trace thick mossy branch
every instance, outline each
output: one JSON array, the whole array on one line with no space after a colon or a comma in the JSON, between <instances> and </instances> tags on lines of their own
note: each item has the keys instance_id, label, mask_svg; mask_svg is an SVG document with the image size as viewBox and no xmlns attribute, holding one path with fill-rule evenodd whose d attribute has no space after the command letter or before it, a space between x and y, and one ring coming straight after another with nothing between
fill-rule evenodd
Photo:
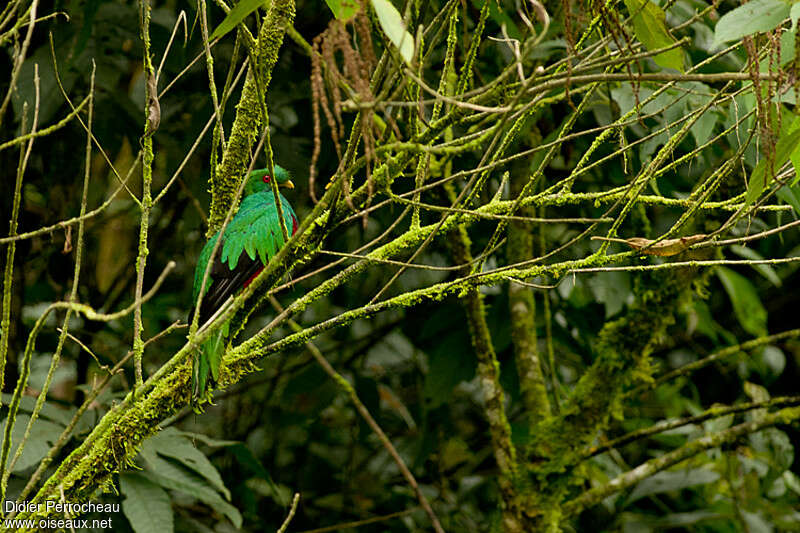
<instances>
[{"instance_id":1,"label":"thick mossy branch","mask_svg":"<svg viewBox=\"0 0 800 533\"><path fill-rule=\"evenodd\" d=\"M611 416L620 416L622 392L633 383L652 380L652 370L649 355L666 334L667 327L674 323L674 314L668 311L677 307L680 299L695 277L696 270L687 268L643 277L649 277L647 287L639 289L638 302L624 317L606 324L599 333L595 346L597 357L589 369L581 378L563 407L561 415L545 421L533 432L535 441L535 455L556 461L566 453L572 452L589 444L599 431L605 429Z\"/></svg>"},{"instance_id":2,"label":"thick mossy branch","mask_svg":"<svg viewBox=\"0 0 800 533\"><path fill-rule=\"evenodd\" d=\"M135 402L128 403L133 397L129 395L125 402L107 415L84 442L63 461L54 475L53 474L30 502L42 503L48 500L58 500L63 497L66 501L77 502L87 501L106 482L123 467L131 463L145 438L156 432L160 421L173 414L189 400L189 382L191 371L190 365L182 365L160 380L146 395L137 397ZM42 510L35 513L20 513L17 518L40 519L47 515L46 505L41 505Z\"/></svg>"},{"instance_id":3,"label":"thick mossy branch","mask_svg":"<svg viewBox=\"0 0 800 533\"><path fill-rule=\"evenodd\" d=\"M707 201L720 182L709 179L699 186L692 185L690 197L685 194L683 184L670 194L673 198L662 197L655 188L658 178L669 172L682 172L678 164L701 154L701 145L690 154L675 158L693 124L722 98L735 97L739 94L706 86L675 86L673 82L692 80L704 81L737 80L749 83L761 78L757 72L754 79L745 73L687 75L670 73L645 73L635 77L629 67L626 75L617 71L647 56L635 54L637 45L630 46L629 54L607 52L615 34L604 35L599 14L589 25L576 45L571 43L567 63L543 61L530 53L548 33L549 14L536 12L544 27L539 37L531 34L517 40L505 39L517 61L490 62L491 69L481 73L475 72L477 62L495 51L495 44L488 48L482 44L490 15L489 3L484 3L478 19L464 20L464 37L458 32L458 1L448 1L430 24L421 5L407 4L404 19L410 31L417 28L415 54L418 59L408 70L397 58L397 51L384 39L386 52L371 76L359 75L359 82L371 77L370 90L342 91L346 96L333 102L341 125L341 111L357 109L345 155L338 149L340 164L323 196L290 239L278 204L281 230L288 244L276 252L258 277L223 305L216 320L198 329L196 322L191 329L188 342L146 381L142 384L141 362L145 347L141 322L142 290L145 262L148 256L148 223L151 209L167 191L169 185L151 202L150 195L151 167L153 163L153 138L147 134L142 143L144 186L141 203L142 219L136 269L137 276L133 357L137 364L137 389L108 411L87 438L74 444L75 450L66 457L57 443L31 479L19 499L28 499L28 491L39 485L41 473L48 471L50 476L28 503L36 504L51 500L84 501L97 498L98 491L113 485L116 473L131 466L144 440L160 430L159 424L188 403L190 395L191 357L201 343L223 323L231 324L230 346L223 358L219 385L222 389L254 371L260 357L285 351L281 356L293 356L287 351L301 346L322 333L351 326L354 321L369 318L385 311L401 311L424 302L439 302L447 298L458 298L464 307L471 339L478 363L478 385L481 395L480 416L488 420L488 436L497 466L498 491L493 496L500 501L489 520L506 531L558 531L565 520L654 474L712 447L735 442L737 438L772 424L787 423L800 418L800 408L782 411L692 442L660 457L654 458L600 486L592 476L590 487L587 462L598 439L612 427L613 417L621 418L630 398L677 373L670 373L654 380L650 356L672 326L681 304L685 302L689 287L697 278L697 265L708 266L715 262L697 260L697 256L687 254L685 262L669 259L656 263L634 250L608 255L606 243L600 253L590 254L584 246L599 223L613 223L608 233L610 238L619 230L629 234L656 237L636 223L629 227L625 224L629 216L643 214L645 206L656 206L653 224L657 226L663 211L682 210L678 221L669 231L675 233L686 223L693 222L700 210L736 210L733 222L745 212L742 206L744 192L739 196L720 194L715 203ZM290 29L296 14L294 0L272 0L264 18L256 16L259 26L255 38L240 24L240 40L246 43L249 58L247 74L226 144L221 122L228 90L217 102L212 58L205 18L201 18L210 85L216 119L209 180L212 196L208 235L218 232L235 211L246 169L254 164L262 145L266 141L265 157L271 173L273 168L266 97L285 32ZM535 301L526 281L558 283L571 274L630 268L637 276L636 303L629 306L622 318L606 322L586 354L588 371L550 403L537 348ZM423 272L448 272L446 281L436 283L427 276L420 276L413 288L403 288L398 295L381 300L383 289L368 303L356 303L344 310L338 309L324 317L309 306L323 304L334 289L357 283L367 270L388 264L404 269L421 268ZM484 286L508 284L510 320L516 366L519 371L522 412L506 405L508 394L500 385L500 369L491 339L498 334L488 327L485 303L480 292ZM636 106L615 122L598 124L590 118L575 131L576 121L588 105L597 103L594 92L607 82L630 84L634 89ZM399 206L406 211L378 237L351 253L341 253L338 240L326 251L324 244L326 236L348 233L347 224L362 217L365 223L372 213L380 215L372 221L381 224L391 216L382 214ZM246 341L238 338L245 323L274 292L302 281L306 290L301 296L283 294L294 301L271 322ZM671 88L682 93L681 97L668 99L680 102L685 95L704 96L713 90L715 96L699 110L691 111L697 104L692 102L686 106L688 113L678 121L665 120L664 125L642 137L634 123L668 116L667 109L654 99ZM638 143L648 143L642 158L658 146L649 144L652 138L663 136L670 140L636 175L633 181L615 179L604 184L606 161L622 158L623 174L627 174L628 153L640 150ZM552 143L538 138L524 152L512 150L519 137L530 130L528 120L541 110L544 116L559 112L559 107L575 110L555 132L550 124L543 127ZM572 225L563 233L569 241L562 244L562 235L552 235L553 250L548 250L544 241L534 250L531 230L549 224L592 224L572 241ZM276 288L286 277L322 254L340 255L347 258L338 271L338 262L327 263L319 271L304 273L289 284ZM449 239L457 266L441 266L439 256L416 258L435 239ZM490 222L499 220L482 254L475 250L477 261L473 261L467 226L478 223L482 226L475 235L485 235ZM351 386L316 352L320 362L346 391L366 420L371 418ZM396 452L393 457L435 525L438 521L409 471L405 473L403 459ZM507 411L515 422L522 422L529 437L524 447L514 447ZM37 322L23 361L29 361L34 352L34 343L47 315L65 304L60 302L50 307ZM453 186L461 192L458 198L451 192L450 205L425 204L439 191ZM368 29L362 32L357 26L352 35L360 53L372 49ZM510 199L502 200L508 173L504 174L495 195L491 194L499 174L508 170L508 164L513 164ZM545 300L543 309L550 357L549 367L553 369L549 300ZM99 315L73 298L66 309L72 314L80 312L88 318ZM382 112L385 119L385 135L373 140L372 115L379 117ZM557 215L551 207L566 207L563 213L584 216L543 222L544 214ZM150 63L146 17L143 28L145 43L145 73L152 79L153 69ZM651 95L639 101L639 84L648 91L652 90L645 80L666 82ZM0 324L1 342L6 342L8 327L8 304L4 303ZM728 348L686 367L681 372L689 372L727 353ZM49 513L44 505L41 510L23 511L16 518L37 520ZM316 312L302 328L289 318L305 310ZM504 235L507 239L507 266L493 266L499 257ZM738 163L741 152L732 159L724 152L709 159L713 168L722 168L717 161L722 157ZM375 422L370 425L389 451L394 448ZM438 89L431 90L425 82L438 69L440 75ZM226 90L240 63L234 50ZM342 85L349 90L350 81L325 76L330 86ZM400 225L407 212L412 212L411 228L403 232ZM445 26L447 33L447 47L442 68L437 68L440 62ZM89 218L84 205L79 218L63 222L63 227ZM296 33L295 37L312 56L318 52ZM276 336L276 330L288 323L294 331L284 336ZM54 472L47 464L57 456L64 460ZM584 40L592 33L599 33L599 40L582 47ZM633 127L636 138L627 143L625 129ZM662 107L658 112L642 116L645 107ZM657 192L652 196L642 195L647 185L652 185ZM410 167L416 163L416 180L408 180ZM766 212L792 207L772 205L761 209ZM737 120L731 127L739 134L739 127L746 129L737 115ZM12 232L8 238L11 252L16 239ZM0 368L6 351L5 346L0 346ZM333 68L341 58L333 56L328 67ZM728 136L730 129L722 133L716 128L717 138ZM710 239L702 245L719 246L719 242ZM540 219L533 220L536 207L541 208ZM462 66L458 77L454 71L457 60ZM568 41L575 42L574 34L567 28ZM446 509L448 502L445 494L439 503ZM620 139L620 148L613 146L616 133ZM551 164L551 159L563 154L558 164ZM272 189L277 201L277 185L273 179ZM205 7L202 0L197 9L204 15ZM51 369L58 363L59 345ZM580 192L572 192L573 183L578 183ZM152 134L154 129L149 121L146 132ZM482 85L469 92L479 78ZM69 428L61 437L66 440L71 433ZM450 525L455 524L462 517L454 516ZM46 399L47 385L39 398ZM139 0L144 7L153 0ZM8 289L4 289L3 299L8 300ZM795 260L783 257L774 262ZM605 1L605 8L611 9L611 2ZM82 221L79 225L79 244L82 230ZM621 113L618 105L611 113ZM320 281L320 272L325 272L325 279ZM324 314L331 306L322 305ZM216 0L228 11L224 1ZM422 260L431 260L432 264L422 264ZM769 263L771 259L751 263ZM219 154L218 141L224 148ZM33 14L38 0L33 0ZM749 146L750 139L739 147ZM529 30L534 28L526 18ZM702 231L712 232L708 225ZM671 130L682 128L676 135ZM35 409L31 423L37 418ZM62 338L68 333L64 326Z\"/></svg>"},{"instance_id":4,"label":"thick mossy branch","mask_svg":"<svg viewBox=\"0 0 800 533\"><path fill-rule=\"evenodd\" d=\"M271 79L272 70L276 62L286 29L292 25L295 15L295 5L293 0L275 0L271 5L261 26L255 48L252 55L256 63L249 66L247 76L239 102L236 107L236 114L223 158L215 172L211 181L212 198L207 236L210 237L219 230L232 203L234 202L239 185L250 163L251 150L261 130L264 126L263 113L265 103L262 99L265 95Z\"/></svg>"},{"instance_id":5,"label":"thick mossy branch","mask_svg":"<svg viewBox=\"0 0 800 533\"><path fill-rule=\"evenodd\" d=\"M531 426L550 415L550 406L537 345L537 338L535 320L536 306L532 289L512 281L508 288L511 335L519 377L522 399L528 421ZM515 264L530 260L534 257L533 248L533 236L530 224L522 221L514 220L508 224L507 234L508 240L507 255L509 264ZM512 197L516 197L524 186L525 181L523 172L525 165L515 165L509 181ZM524 216L534 216L530 208L522 208L518 214Z\"/></svg>"},{"instance_id":6,"label":"thick mossy branch","mask_svg":"<svg viewBox=\"0 0 800 533\"><path fill-rule=\"evenodd\" d=\"M482 296L477 287L463 292L461 299L467 318L468 327L473 348L478 362L477 371L484 402L484 410L488 420L492 445L496 462L500 471L498 482L502 496L504 530L510 532L526 530L520 511L515 504L516 498L513 483L517 471L516 454L511 439L511 431L505 410L503 389L500 383L500 370L486 318L485 308ZM469 265L472 261L470 249L470 240L463 225L459 225L448 233L448 242L455 264ZM470 267L464 267L465 274Z\"/></svg>"},{"instance_id":7,"label":"thick mossy branch","mask_svg":"<svg viewBox=\"0 0 800 533\"><path fill-rule=\"evenodd\" d=\"M607 429L612 416L620 417L626 390L634 384L652 380L652 367L649 355L666 334L668 327L673 324L676 310L696 275L696 271L690 267L642 277L636 305L622 318L606 324L597 336L595 361L578 382L558 415L547 419L532 428L530 448L532 459L528 472L533 487L526 511L532 515L543 515L551 523L553 512L570 493L574 485L583 483L583 477L574 469L581 459L581 453L601 431ZM537 494L548 494L547 501L539 500Z\"/></svg>"}]
</instances>

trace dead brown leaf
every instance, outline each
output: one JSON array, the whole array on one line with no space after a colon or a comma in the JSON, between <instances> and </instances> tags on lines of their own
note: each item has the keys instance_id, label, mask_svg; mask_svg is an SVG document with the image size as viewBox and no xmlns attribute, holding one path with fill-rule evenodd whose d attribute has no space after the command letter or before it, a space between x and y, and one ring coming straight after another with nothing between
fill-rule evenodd
<instances>
[{"instance_id":1,"label":"dead brown leaf","mask_svg":"<svg viewBox=\"0 0 800 533\"><path fill-rule=\"evenodd\" d=\"M695 243L701 242L707 238L707 234L698 234L690 236L663 240L657 242L653 240L644 238L636 237L626 239L622 239L593 236L591 240L599 240L624 243L631 247L632 249L637 250L646 255L654 255L664 257L673 256L682 252Z\"/></svg>"}]
</instances>

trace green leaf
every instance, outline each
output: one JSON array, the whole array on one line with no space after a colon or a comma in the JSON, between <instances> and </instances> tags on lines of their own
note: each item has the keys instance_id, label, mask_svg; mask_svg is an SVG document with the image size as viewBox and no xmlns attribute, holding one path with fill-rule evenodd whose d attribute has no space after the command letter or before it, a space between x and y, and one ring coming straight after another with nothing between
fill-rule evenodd
<instances>
[{"instance_id":1,"label":"green leaf","mask_svg":"<svg viewBox=\"0 0 800 533\"><path fill-rule=\"evenodd\" d=\"M238 509L224 500L220 495L201 478L190 471L167 460L162 458L150 448L149 450L143 446L140 456L145 460L149 474L149 478L154 482L167 489L180 491L208 505L229 519L237 529L241 527L242 517Z\"/></svg>"},{"instance_id":2,"label":"green leaf","mask_svg":"<svg viewBox=\"0 0 800 533\"><path fill-rule=\"evenodd\" d=\"M690 131L695 139L696 146L699 147L706 143L710 138L717 121L718 117L717 113L710 109L698 118L694 125L690 127Z\"/></svg>"},{"instance_id":3,"label":"green leaf","mask_svg":"<svg viewBox=\"0 0 800 533\"><path fill-rule=\"evenodd\" d=\"M626 6L633 19L634 31L636 36L643 44L650 51L669 46L677 42L670 33L665 22L666 16L664 11L658 6L648 0L624 0ZM680 47L657 54L653 59L656 63L662 67L674 69L683 72L683 53Z\"/></svg>"},{"instance_id":4,"label":"green leaf","mask_svg":"<svg viewBox=\"0 0 800 533\"><path fill-rule=\"evenodd\" d=\"M790 5L780 0L753 0L727 13L721 17L715 28L715 46L760 32L770 31L780 25L790 15Z\"/></svg>"},{"instance_id":5,"label":"green leaf","mask_svg":"<svg viewBox=\"0 0 800 533\"><path fill-rule=\"evenodd\" d=\"M211 438L201 433L198 433L183 431L179 433L192 441L199 441L208 446L213 447L227 447L242 444L242 441L232 440L223 440Z\"/></svg>"},{"instance_id":6,"label":"green leaf","mask_svg":"<svg viewBox=\"0 0 800 533\"><path fill-rule=\"evenodd\" d=\"M447 306L429 315L430 319L421 324L418 333L419 337L415 342L428 356L428 368L423 388L425 396L430 402L429 407L434 408L447 402L450 398L453 388L463 381L469 381L474 377L477 364L473 353L468 335L463 327L464 316L462 311L454 307Z\"/></svg>"},{"instance_id":7,"label":"green leaf","mask_svg":"<svg viewBox=\"0 0 800 533\"><path fill-rule=\"evenodd\" d=\"M169 496L165 490L139 473L124 473L119 475L121 492L125 495L125 499L122 503L123 512L130 523L133 530L137 533L149 533L155 531L166 533L170 533L174 530L173 519L173 513Z\"/></svg>"},{"instance_id":8,"label":"green leaf","mask_svg":"<svg viewBox=\"0 0 800 533\"><path fill-rule=\"evenodd\" d=\"M347 22L353 18L360 10L360 4L355 0L326 0L327 4L333 13L335 18L343 22Z\"/></svg>"},{"instance_id":9,"label":"green leaf","mask_svg":"<svg viewBox=\"0 0 800 533\"><path fill-rule=\"evenodd\" d=\"M763 157L758 163L752 173L748 182L747 191L745 201L746 206L752 205L759 197L768 184L772 177L767 171L768 159ZM800 128L792 130L787 134L781 136L777 143L773 165L773 169L776 171L786 163L795 150L800 147Z\"/></svg>"},{"instance_id":10,"label":"green leaf","mask_svg":"<svg viewBox=\"0 0 800 533\"><path fill-rule=\"evenodd\" d=\"M777 474L781 474L785 471L790 468L794 461L794 448L791 441L786 433L776 428L767 428L748 436L752 447L762 458L767 460L771 469Z\"/></svg>"},{"instance_id":11,"label":"green leaf","mask_svg":"<svg viewBox=\"0 0 800 533\"><path fill-rule=\"evenodd\" d=\"M718 480L720 476L717 472L706 468L697 468L677 471L663 471L641 481L632 492L626 502L629 504L643 497L666 492L674 492L689 487L704 484L712 483Z\"/></svg>"},{"instance_id":12,"label":"green leaf","mask_svg":"<svg viewBox=\"0 0 800 533\"><path fill-rule=\"evenodd\" d=\"M695 330L716 342L719 338L718 331L722 328L713 318L706 302L701 300L695 300L689 316L690 332Z\"/></svg>"},{"instance_id":13,"label":"green leaf","mask_svg":"<svg viewBox=\"0 0 800 533\"><path fill-rule=\"evenodd\" d=\"M283 485L278 485L261 478L250 478L245 483L246 487L259 495L272 500L281 507L289 507L293 493L289 488Z\"/></svg>"},{"instance_id":14,"label":"green leaf","mask_svg":"<svg viewBox=\"0 0 800 533\"><path fill-rule=\"evenodd\" d=\"M220 474L203 453L194 447L193 443L174 428L167 428L146 441L143 446L149 446L161 455L175 459L204 477L216 490L225 495L226 499L230 500L230 492L225 486Z\"/></svg>"},{"instance_id":15,"label":"green leaf","mask_svg":"<svg viewBox=\"0 0 800 533\"><path fill-rule=\"evenodd\" d=\"M31 432L21 455L13 469L14 472L25 470L37 464L46 454L52 445L58 438L63 430L60 426L39 417L32 426ZM13 427L11 441L11 454L9 458L9 463L24 435L30 416L18 413ZM4 419L0 423L5 427L6 420Z\"/></svg>"},{"instance_id":16,"label":"green leaf","mask_svg":"<svg viewBox=\"0 0 800 533\"><path fill-rule=\"evenodd\" d=\"M684 528L700 522L718 519L725 518L724 514L718 512L705 510L679 513L673 513L667 514L657 520L658 521L648 523L649 526L648 531L657 530L663 530L677 528Z\"/></svg>"},{"instance_id":17,"label":"green leaf","mask_svg":"<svg viewBox=\"0 0 800 533\"><path fill-rule=\"evenodd\" d=\"M797 22L800 17L800 3L793 3L790 10L791 28L792 33L796 28Z\"/></svg>"},{"instance_id":18,"label":"green leaf","mask_svg":"<svg viewBox=\"0 0 800 533\"><path fill-rule=\"evenodd\" d=\"M800 478L789 470L786 470L782 476L787 487L794 491L800 497Z\"/></svg>"},{"instance_id":19,"label":"green leaf","mask_svg":"<svg viewBox=\"0 0 800 533\"><path fill-rule=\"evenodd\" d=\"M398 48L400 54L407 64L411 64L413 57L415 46L413 37L406 29L400 14L393 4L387 0L371 0L382 29L391 42Z\"/></svg>"},{"instance_id":20,"label":"green leaf","mask_svg":"<svg viewBox=\"0 0 800 533\"><path fill-rule=\"evenodd\" d=\"M623 272L608 272L606 273L600 273L589 279L588 284L594 296L597 303L605 304L605 319L615 315L623 309L631 292L631 282L629 273Z\"/></svg>"},{"instance_id":21,"label":"green leaf","mask_svg":"<svg viewBox=\"0 0 800 533\"><path fill-rule=\"evenodd\" d=\"M62 426L66 426L70 421L75 412L75 409L68 409L48 403L44 403L39 413L39 418L45 418ZM36 398L31 396L22 396L20 399L20 411L30 413L33 411L36 403ZM0 397L5 405L9 405L13 395L4 392Z\"/></svg>"},{"instance_id":22,"label":"green leaf","mask_svg":"<svg viewBox=\"0 0 800 533\"><path fill-rule=\"evenodd\" d=\"M782 187L776 192L777 197L785 202L792 207L796 215L800 215L800 186L796 185L791 187L787 186Z\"/></svg>"},{"instance_id":23,"label":"green leaf","mask_svg":"<svg viewBox=\"0 0 800 533\"><path fill-rule=\"evenodd\" d=\"M774 529L770 521L762 517L760 513L743 510L741 511L746 527L746 531L753 533L773 533Z\"/></svg>"},{"instance_id":24,"label":"green leaf","mask_svg":"<svg viewBox=\"0 0 800 533\"><path fill-rule=\"evenodd\" d=\"M703 423L703 426L706 433L716 433L728 428L733 424L735 418L733 414L722 416L715 418L713 418Z\"/></svg>"},{"instance_id":25,"label":"green leaf","mask_svg":"<svg viewBox=\"0 0 800 533\"><path fill-rule=\"evenodd\" d=\"M753 353L760 361L763 371L761 372L762 378L766 378L770 376L779 376L783 371L786 365L786 357L782 350L774 346L765 346Z\"/></svg>"},{"instance_id":26,"label":"green leaf","mask_svg":"<svg viewBox=\"0 0 800 533\"><path fill-rule=\"evenodd\" d=\"M790 157L795 173L795 177L792 181L789 186L794 187L800 179L800 144L794 148L790 156ZM794 119L785 132L782 131L782 136L786 135L800 128L800 115Z\"/></svg>"},{"instance_id":27,"label":"green leaf","mask_svg":"<svg viewBox=\"0 0 800 533\"><path fill-rule=\"evenodd\" d=\"M500 28L505 24L508 38L522 40L523 37L513 17L508 14L514 12L504 9L497 0L472 0L472 5L477 9L482 9L487 1L489 4L489 16Z\"/></svg>"},{"instance_id":28,"label":"green leaf","mask_svg":"<svg viewBox=\"0 0 800 533\"><path fill-rule=\"evenodd\" d=\"M233 29L255 10L263 5L268 7L270 0L240 0L228 13L225 18L213 32L209 38L209 42L225 35Z\"/></svg>"},{"instance_id":29,"label":"green leaf","mask_svg":"<svg viewBox=\"0 0 800 533\"><path fill-rule=\"evenodd\" d=\"M474 375L474 365L464 364L464 361L459 361L457 365L453 366L453 361L442 354L435 352L431 354L428 373L425 379L424 388L425 396L431 400L430 407L437 407L448 401L451 393L454 387L463 381L471 379Z\"/></svg>"},{"instance_id":30,"label":"green leaf","mask_svg":"<svg viewBox=\"0 0 800 533\"><path fill-rule=\"evenodd\" d=\"M761 302L757 290L748 279L726 267L718 267L716 272L731 300L737 318L743 329L756 336L767 336L767 313Z\"/></svg>"},{"instance_id":31,"label":"green leaf","mask_svg":"<svg viewBox=\"0 0 800 533\"><path fill-rule=\"evenodd\" d=\"M772 266L768 264L755 264L750 266L775 286L780 287L783 283ZM764 260L763 256L751 248L739 245L733 245L729 248L733 253L741 257L752 260Z\"/></svg>"},{"instance_id":32,"label":"green leaf","mask_svg":"<svg viewBox=\"0 0 800 533\"><path fill-rule=\"evenodd\" d=\"M791 181L790 186L796 186L800 180L800 146L798 146L792 153L790 157L795 171L795 178Z\"/></svg>"},{"instance_id":33,"label":"green leaf","mask_svg":"<svg viewBox=\"0 0 800 533\"><path fill-rule=\"evenodd\" d=\"M250 449L243 443L239 443L236 445L230 447L230 452L237 460L242 467L248 472L262 478L266 479L271 482L271 478L266 470Z\"/></svg>"},{"instance_id":34,"label":"green leaf","mask_svg":"<svg viewBox=\"0 0 800 533\"><path fill-rule=\"evenodd\" d=\"M769 393L765 387L752 382L746 381L743 386L745 394L754 402L767 402L770 398ZM757 409L751 412L751 414L755 419L762 418L766 414L766 410ZM762 411L764 412L761 414L757 414Z\"/></svg>"},{"instance_id":35,"label":"green leaf","mask_svg":"<svg viewBox=\"0 0 800 533\"><path fill-rule=\"evenodd\" d=\"M443 470L449 470L461 464L473 459L474 455L471 451L469 445L461 439L457 437L453 437L448 440L442 445L441 452L441 464Z\"/></svg>"}]
</instances>

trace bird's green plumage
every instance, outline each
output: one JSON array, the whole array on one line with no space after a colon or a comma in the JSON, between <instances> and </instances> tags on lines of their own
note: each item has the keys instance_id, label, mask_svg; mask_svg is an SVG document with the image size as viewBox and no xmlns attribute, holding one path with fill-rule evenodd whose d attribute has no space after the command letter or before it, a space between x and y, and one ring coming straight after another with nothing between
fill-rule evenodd
<instances>
[{"instance_id":1,"label":"bird's green plumage","mask_svg":"<svg viewBox=\"0 0 800 533\"><path fill-rule=\"evenodd\" d=\"M220 231L210 238L201 251L195 271L193 289L194 312L199 314L198 326L202 326L228 297L247 285L254 275L260 271L285 243L274 195L268 182L264 178L269 175L267 169L259 169L249 173L240 207L225 229L216 260L212 262L212 254L220 235ZM228 334L227 322L217 332L207 339L195 357L193 376L193 400L195 404L206 395L209 385L209 375L216 382ZM297 227L297 218L289 202L279 194L287 234L292 235ZM290 183L288 172L276 165L274 177L279 185ZM211 264L202 304L198 307L198 298L208 264Z\"/></svg>"}]
</instances>

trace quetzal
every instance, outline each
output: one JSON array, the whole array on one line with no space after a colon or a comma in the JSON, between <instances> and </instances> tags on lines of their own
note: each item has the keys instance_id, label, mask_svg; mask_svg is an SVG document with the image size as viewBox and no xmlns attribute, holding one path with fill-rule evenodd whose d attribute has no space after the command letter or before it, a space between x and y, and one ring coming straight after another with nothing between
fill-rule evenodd
<instances>
[{"instance_id":1,"label":"quetzal","mask_svg":"<svg viewBox=\"0 0 800 533\"><path fill-rule=\"evenodd\" d=\"M194 273L193 295L194 309L190 315L190 319L198 312L198 327L208 321L230 296L247 286L263 269L268 262L285 243L274 195L271 189L269 169L257 169L248 175L243 198L237 211L225 229L220 246L211 266L205 292L198 310L197 303L204 275L220 233L216 233L203 247ZM197 405L219 378L219 370L227 339L229 323L226 323L214 334L206 340L194 356L192 380L192 403ZM298 219L287 199L279 194L286 230L292 236L298 228ZM274 165L274 178L280 187L294 188L288 172L280 166Z\"/></svg>"}]
</instances>

